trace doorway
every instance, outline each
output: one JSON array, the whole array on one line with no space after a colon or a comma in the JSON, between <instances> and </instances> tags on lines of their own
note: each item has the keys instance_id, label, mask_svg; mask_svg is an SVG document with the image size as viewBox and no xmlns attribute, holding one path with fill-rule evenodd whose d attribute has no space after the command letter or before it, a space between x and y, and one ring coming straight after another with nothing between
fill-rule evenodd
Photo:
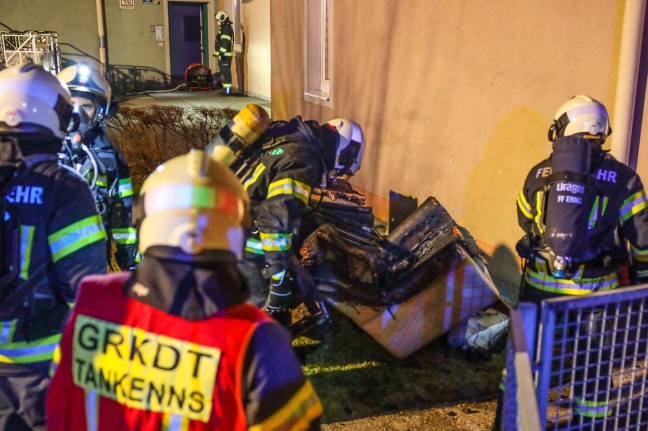
<instances>
[{"instance_id":1,"label":"doorway","mask_svg":"<svg viewBox=\"0 0 648 431\"><path fill-rule=\"evenodd\" d=\"M207 3L169 2L168 16L169 20L169 42L171 79L174 86L184 82L184 74L188 66L195 63L201 63L209 67L209 53L207 15Z\"/></svg>"}]
</instances>

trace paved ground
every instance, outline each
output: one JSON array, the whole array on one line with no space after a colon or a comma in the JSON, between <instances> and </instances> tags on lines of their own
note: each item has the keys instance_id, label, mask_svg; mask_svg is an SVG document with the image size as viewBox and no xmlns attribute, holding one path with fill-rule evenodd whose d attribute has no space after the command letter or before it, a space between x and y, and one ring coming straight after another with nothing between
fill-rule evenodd
<instances>
[{"instance_id":1,"label":"paved ground","mask_svg":"<svg viewBox=\"0 0 648 431\"><path fill-rule=\"evenodd\" d=\"M271 117L271 108L270 101L255 97L240 95L229 96L225 97L220 91L197 91L189 92L183 89L176 89L178 90L153 91L138 93L130 93L119 97L120 104L127 106L143 106L153 104L167 104L186 107L197 106L224 107L230 107L234 109L239 110L251 103L257 104L263 107Z\"/></svg>"}]
</instances>

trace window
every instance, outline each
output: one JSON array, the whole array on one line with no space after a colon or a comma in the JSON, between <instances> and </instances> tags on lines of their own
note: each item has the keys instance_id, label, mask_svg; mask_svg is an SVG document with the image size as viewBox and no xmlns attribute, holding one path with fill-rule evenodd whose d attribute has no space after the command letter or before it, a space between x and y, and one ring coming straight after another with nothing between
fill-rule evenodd
<instances>
[{"instance_id":1,"label":"window","mask_svg":"<svg viewBox=\"0 0 648 431\"><path fill-rule=\"evenodd\" d=\"M304 96L306 101L317 103L328 107L332 107L332 75L333 69L332 65L333 55L333 0L305 0L305 92Z\"/></svg>"}]
</instances>

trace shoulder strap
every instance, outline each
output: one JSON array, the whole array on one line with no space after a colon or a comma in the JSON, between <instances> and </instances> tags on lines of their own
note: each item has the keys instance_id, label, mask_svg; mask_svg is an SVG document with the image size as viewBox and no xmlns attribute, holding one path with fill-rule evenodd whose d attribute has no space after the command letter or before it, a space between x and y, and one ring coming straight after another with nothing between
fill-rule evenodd
<instances>
[{"instance_id":1,"label":"shoulder strap","mask_svg":"<svg viewBox=\"0 0 648 431\"><path fill-rule=\"evenodd\" d=\"M0 320L8 320L12 318L27 296L31 294L40 281L49 273L50 262L44 262L30 275L28 279L22 282L18 279L17 274L19 265L14 265L12 271L4 275L0 279L0 285L3 297L0 303ZM18 180L20 178L40 163L55 161L57 156L49 154L36 154L24 158L17 166L17 171L13 176L2 188L0 194L0 209L4 206L6 197ZM14 235L17 244L19 238L17 230ZM55 291L54 295L59 295Z\"/></svg>"},{"instance_id":2,"label":"shoulder strap","mask_svg":"<svg viewBox=\"0 0 648 431\"><path fill-rule=\"evenodd\" d=\"M14 316L16 311L22 304L25 298L32 293L38 284L49 272L49 262L44 262L33 272L29 278L22 283L18 284L17 288L13 289L0 303L0 320L10 320ZM55 296L59 294L54 291Z\"/></svg>"}]
</instances>

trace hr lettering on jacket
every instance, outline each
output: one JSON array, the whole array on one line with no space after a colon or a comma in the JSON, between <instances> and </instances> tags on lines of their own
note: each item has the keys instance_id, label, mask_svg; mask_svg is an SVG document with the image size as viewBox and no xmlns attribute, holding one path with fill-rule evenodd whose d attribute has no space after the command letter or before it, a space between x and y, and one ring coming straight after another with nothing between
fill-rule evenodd
<instances>
[{"instance_id":1,"label":"hr lettering on jacket","mask_svg":"<svg viewBox=\"0 0 648 431\"><path fill-rule=\"evenodd\" d=\"M31 204L42 205L43 203L42 199L43 191L43 187L37 186L26 186L16 185L6 197L7 201L11 203L18 204Z\"/></svg>"},{"instance_id":2,"label":"hr lettering on jacket","mask_svg":"<svg viewBox=\"0 0 648 431\"><path fill-rule=\"evenodd\" d=\"M613 183L617 183L617 172L612 170L602 169L598 169L595 176L596 180ZM548 177L551 173L551 167L545 167L539 168L536 172L536 178L544 177Z\"/></svg>"},{"instance_id":3,"label":"hr lettering on jacket","mask_svg":"<svg viewBox=\"0 0 648 431\"><path fill-rule=\"evenodd\" d=\"M130 407L162 413L179 414L194 420L207 422L211 414L214 388L221 353L218 349L145 331L141 329L109 322L83 315L78 315L74 329L73 368L74 384L87 390L91 390Z\"/></svg>"}]
</instances>

